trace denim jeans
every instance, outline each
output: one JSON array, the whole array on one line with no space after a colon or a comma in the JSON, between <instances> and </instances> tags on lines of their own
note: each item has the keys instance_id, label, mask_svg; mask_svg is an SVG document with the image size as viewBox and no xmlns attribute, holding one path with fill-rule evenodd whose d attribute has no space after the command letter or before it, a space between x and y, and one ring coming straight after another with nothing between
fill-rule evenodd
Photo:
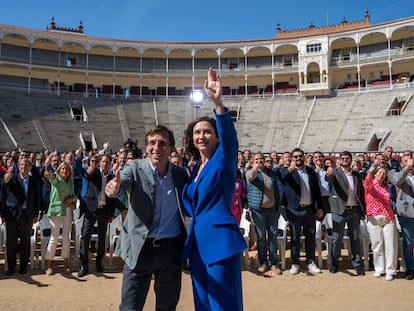
<instances>
[{"instance_id":1,"label":"denim jeans","mask_svg":"<svg viewBox=\"0 0 414 311\"><path fill-rule=\"evenodd\" d=\"M398 220L401 228L403 239L403 254L405 261L407 269L407 271L414 271L414 259L413 254L414 240L414 218L409 218L401 216L398 215Z\"/></svg>"},{"instance_id":2,"label":"denim jeans","mask_svg":"<svg viewBox=\"0 0 414 311\"><path fill-rule=\"evenodd\" d=\"M258 257L260 266L261 265L265 264L269 266L273 265L277 265L277 249L278 243L277 239L278 229L278 208L261 208L259 209L252 209L253 220L255 224L255 228L257 236ZM267 245L269 245L269 249L268 249Z\"/></svg>"}]
</instances>

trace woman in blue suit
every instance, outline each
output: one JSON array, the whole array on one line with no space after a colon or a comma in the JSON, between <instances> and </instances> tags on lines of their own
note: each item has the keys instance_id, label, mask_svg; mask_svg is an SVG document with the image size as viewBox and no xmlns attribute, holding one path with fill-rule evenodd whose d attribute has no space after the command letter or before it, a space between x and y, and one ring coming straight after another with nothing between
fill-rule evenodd
<instances>
[{"instance_id":1,"label":"woman in blue suit","mask_svg":"<svg viewBox=\"0 0 414 311\"><path fill-rule=\"evenodd\" d=\"M223 105L221 95L221 80L218 74L210 68L208 72L208 79L204 85L206 93L213 101L215 118L202 117L190 123L185 132L186 146L188 152L198 160L198 164L194 168L191 176L183 192L183 202L192 219L190 226L190 230L183 253L183 257L190 260L190 270L192 278L195 310L242 310L241 252L246 248L246 244L235 219L231 212L232 195L234 190L237 162L238 143L237 136L230 114Z\"/></svg>"}]
</instances>

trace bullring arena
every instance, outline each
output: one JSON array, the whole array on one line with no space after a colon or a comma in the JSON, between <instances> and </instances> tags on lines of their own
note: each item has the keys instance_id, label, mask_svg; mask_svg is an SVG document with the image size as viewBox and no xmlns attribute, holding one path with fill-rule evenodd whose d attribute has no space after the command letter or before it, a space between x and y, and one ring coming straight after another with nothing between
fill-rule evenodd
<instances>
[{"instance_id":1,"label":"bullring arena","mask_svg":"<svg viewBox=\"0 0 414 311\"><path fill-rule=\"evenodd\" d=\"M173 129L179 146L186 125L197 116L212 114L209 102L193 103L192 94L201 89L207 69L211 67L219 71L224 83L223 92L226 106L230 109L237 129L240 149L283 152L300 146L306 153L319 150L327 154L335 154L343 150L354 152L377 152L390 145L397 151L412 149L412 128L414 121L414 17L372 25L367 11L362 21L343 21L337 24L291 31L278 28L275 38L224 42L153 42L95 38L84 33L82 25L72 29L57 26L53 18L46 32L0 24L0 152L15 150L72 150L77 148L98 149L107 141L116 149L129 138L136 139L143 148L144 133L157 122ZM392 282L374 278L371 265L365 277L355 276L345 248L339 273L333 275L327 270L325 245L322 255L322 274L316 276L303 272L295 276L286 271L280 276L267 278L256 273L255 264L256 251L249 252L243 272L243 289L245 310L353 310L357 308L368 310L412 310L412 285L400 272ZM116 310L120 300L122 262L115 255L112 264L101 275L93 272L81 280L75 273L46 276L40 268L40 232L36 232L34 265L27 275L19 275L9 278L0 272L0 303L2 310ZM184 272L182 294L177 310L193 310L190 275ZM154 310L154 296L151 289L145 310ZM4 247L1 239L0 271L4 271ZM104 263L109 265L109 253ZM287 249L287 266L290 259Z\"/></svg>"}]
</instances>

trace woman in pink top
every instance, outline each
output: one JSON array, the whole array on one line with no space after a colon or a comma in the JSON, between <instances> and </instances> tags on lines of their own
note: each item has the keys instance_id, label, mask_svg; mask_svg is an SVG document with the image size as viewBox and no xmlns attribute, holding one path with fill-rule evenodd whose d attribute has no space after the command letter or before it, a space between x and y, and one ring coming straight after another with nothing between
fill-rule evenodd
<instances>
[{"instance_id":1,"label":"woman in pink top","mask_svg":"<svg viewBox=\"0 0 414 311\"><path fill-rule=\"evenodd\" d=\"M385 272L386 276L386 280L391 281L396 273L398 249L398 240L395 215L391 207L390 193L388 192L387 179L387 172L386 168L377 166L377 159L371 167L365 180L365 194L367 221L367 228L372 246L374 260L373 261L375 270L374 277L381 277Z\"/></svg>"},{"instance_id":2,"label":"woman in pink top","mask_svg":"<svg viewBox=\"0 0 414 311\"><path fill-rule=\"evenodd\" d=\"M241 174L239 170L237 168L236 174L236 178L235 187L232 199L231 211L237 222L239 226L240 224L242 213L243 205L242 201L242 197L246 197L247 195L247 191L245 187L241 178Z\"/></svg>"}]
</instances>

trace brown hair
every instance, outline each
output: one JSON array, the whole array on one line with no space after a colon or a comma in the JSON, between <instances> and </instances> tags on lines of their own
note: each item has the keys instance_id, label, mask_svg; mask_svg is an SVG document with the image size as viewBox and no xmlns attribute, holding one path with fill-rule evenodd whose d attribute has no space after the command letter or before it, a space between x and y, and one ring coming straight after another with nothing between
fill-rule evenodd
<instances>
[{"instance_id":1,"label":"brown hair","mask_svg":"<svg viewBox=\"0 0 414 311\"><path fill-rule=\"evenodd\" d=\"M168 137L169 142L171 147L174 148L175 144L175 140L173 132L166 127L167 126L160 125L156 125L150 129L145 135L145 145L149 144L148 143L148 137L151 136L156 135L160 135Z\"/></svg>"},{"instance_id":2,"label":"brown hair","mask_svg":"<svg viewBox=\"0 0 414 311\"><path fill-rule=\"evenodd\" d=\"M198 118L189 124L184 132L184 144L186 148L186 151L198 161L201 159L200 153L198 149L195 147L193 139L193 129L197 123L205 121L211 124L214 130L216 137L218 138L217 130L216 121L215 119L207 116L203 116L203 117Z\"/></svg>"}]
</instances>

